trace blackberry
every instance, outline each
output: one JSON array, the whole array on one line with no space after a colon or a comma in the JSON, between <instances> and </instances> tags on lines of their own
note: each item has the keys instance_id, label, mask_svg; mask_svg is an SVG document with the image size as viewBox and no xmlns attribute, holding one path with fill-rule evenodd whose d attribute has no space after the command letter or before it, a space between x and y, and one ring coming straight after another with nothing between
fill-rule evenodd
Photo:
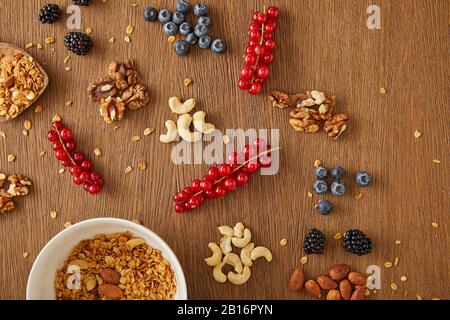
<instances>
[{"instance_id":1,"label":"blackberry","mask_svg":"<svg viewBox=\"0 0 450 320\"><path fill-rule=\"evenodd\" d=\"M69 50L77 55L85 55L90 51L93 46L93 43L91 37L86 34L79 32L70 32L65 36L64 40L64 44Z\"/></svg>"},{"instance_id":2,"label":"blackberry","mask_svg":"<svg viewBox=\"0 0 450 320\"><path fill-rule=\"evenodd\" d=\"M47 23L51 24L55 22L59 19L61 15L61 11L57 4L46 4L41 7L39 15L39 21L44 24Z\"/></svg>"},{"instance_id":3,"label":"blackberry","mask_svg":"<svg viewBox=\"0 0 450 320\"><path fill-rule=\"evenodd\" d=\"M80 6L88 6L90 4L91 0L74 0L74 4Z\"/></svg>"},{"instance_id":4,"label":"blackberry","mask_svg":"<svg viewBox=\"0 0 450 320\"><path fill-rule=\"evenodd\" d=\"M343 242L343 246L345 250L351 253L355 254L359 256L367 254L372 251L372 241L367 236L364 232L356 229L352 229L347 231L344 235Z\"/></svg>"},{"instance_id":5,"label":"blackberry","mask_svg":"<svg viewBox=\"0 0 450 320\"><path fill-rule=\"evenodd\" d=\"M325 240L324 236L322 232L316 229L311 229L305 237L303 241L303 248L306 254L322 254L324 250L325 244Z\"/></svg>"}]
</instances>

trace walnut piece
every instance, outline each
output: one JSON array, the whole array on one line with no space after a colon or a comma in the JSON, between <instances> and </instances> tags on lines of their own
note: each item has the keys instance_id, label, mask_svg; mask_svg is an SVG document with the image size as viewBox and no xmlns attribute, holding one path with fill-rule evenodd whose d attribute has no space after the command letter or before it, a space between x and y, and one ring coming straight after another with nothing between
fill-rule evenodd
<instances>
[{"instance_id":1,"label":"walnut piece","mask_svg":"<svg viewBox=\"0 0 450 320\"><path fill-rule=\"evenodd\" d=\"M325 126L324 129L330 138L337 140L340 136L346 129L347 127L347 123L349 120L347 115L345 114L339 114L335 115L325 122Z\"/></svg>"},{"instance_id":2,"label":"walnut piece","mask_svg":"<svg viewBox=\"0 0 450 320\"><path fill-rule=\"evenodd\" d=\"M289 121L290 125L297 131L299 132L316 133L320 128L316 121L314 120L309 120L307 119L303 120L292 118Z\"/></svg>"},{"instance_id":3,"label":"walnut piece","mask_svg":"<svg viewBox=\"0 0 450 320\"><path fill-rule=\"evenodd\" d=\"M15 208L14 203L12 199L7 197L0 196L0 214L6 213L11 211Z\"/></svg>"},{"instance_id":4,"label":"walnut piece","mask_svg":"<svg viewBox=\"0 0 450 320\"><path fill-rule=\"evenodd\" d=\"M29 186L31 186L31 181L27 178L21 175L12 175L8 177L9 187L8 185L7 193L14 197L19 196L24 196L28 194L29 192Z\"/></svg>"},{"instance_id":5,"label":"walnut piece","mask_svg":"<svg viewBox=\"0 0 450 320\"><path fill-rule=\"evenodd\" d=\"M100 107L100 113L106 123L110 124L114 121L121 120L123 117L125 110L125 105L122 100L121 98L107 97L109 98L103 99L102 99Z\"/></svg>"},{"instance_id":6,"label":"walnut piece","mask_svg":"<svg viewBox=\"0 0 450 320\"><path fill-rule=\"evenodd\" d=\"M144 85L137 84L130 87L125 91L123 92L122 96L122 100L125 104L125 106L131 110L136 110L141 108L145 106L149 103L150 99L150 98L148 94L147 89Z\"/></svg>"},{"instance_id":7,"label":"walnut piece","mask_svg":"<svg viewBox=\"0 0 450 320\"><path fill-rule=\"evenodd\" d=\"M268 99L271 101L274 108L278 108L282 109L284 108L291 107L292 106L292 102L289 95L280 91L276 90L273 90L269 92Z\"/></svg>"},{"instance_id":8,"label":"walnut piece","mask_svg":"<svg viewBox=\"0 0 450 320\"><path fill-rule=\"evenodd\" d=\"M291 118L303 120L312 120L316 122L317 124L321 119L321 117L318 111L314 109L306 108L302 108L300 109L294 109L290 114Z\"/></svg>"},{"instance_id":9,"label":"walnut piece","mask_svg":"<svg viewBox=\"0 0 450 320\"><path fill-rule=\"evenodd\" d=\"M109 75L115 82L117 89L121 90L125 90L134 85L140 81L140 76L135 67L134 61L131 58L122 63L113 62L109 65L108 70Z\"/></svg>"},{"instance_id":10,"label":"walnut piece","mask_svg":"<svg viewBox=\"0 0 450 320\"><path fill-rule=\"evenodd\" d=\"M98 79L97 79L93 81L90 85L88 89L89 96L92 102L101 102L102 99L105 99L109 97L114 97L118 92L117 88L115 86L115 80L110 77L106 77Z\"/></svg>"}]
</instances>

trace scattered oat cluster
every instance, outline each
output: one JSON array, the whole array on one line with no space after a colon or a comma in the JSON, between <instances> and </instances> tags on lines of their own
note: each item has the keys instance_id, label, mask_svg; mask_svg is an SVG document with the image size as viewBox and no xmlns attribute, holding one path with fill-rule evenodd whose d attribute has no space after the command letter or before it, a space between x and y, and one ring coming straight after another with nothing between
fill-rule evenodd
<instances>
[{"instance_id":1,"label":"scattered oat cluster","mask_svg":"<svg viewBox=\"0 0 450 320\"><path fill-rule=\"evenodd\" d=\"M15 118L25 110L39 97L44 86L44 74L40 68L31 56L27 56L15 50L8 50L0 48L0 121L5 120L9 120Z\"/></svg>"},{"instance_id":2,"label":"scattered oat cluster","mask_svg":"<svg viewBox=\"0 0 450 320\"><path fill-rule=\"evenodd\" d=\"M91 101L100 103L100 113L106 123L110 124L116 121L122 120L126 110L137 110L143 108L149 103L150 99L147 89L141 82L141 78L132 59L129 59L122 63L116 62L111 62L108 68L108 75L102 78L95 79L89 86L88 91Z\"/></svg>"},{"instance_id":3,"label":"scattered oat cluster","mask_svg":"<svg viewBox=\"0 0 450 320\"><path fill-rule=\"evenodd\" d=\"M20 175L16 175L16 174L8 176L0 172L0 214L6 213L12 211L15 207L14 198L28 195L31 185L31 181L27 177Z\"/></svg>"},{"instance_id":4,"label":"scattered oat cluster","mask_svg":"<svg viewBox=\"0 0 450 320\"><path fill-rule=\"evenodd\" d=\"M322 91L308 91L304 93L289 95L280 91L274 90L269 93L268 98L272 103L273 107L282 109L287 108L292 108L290 115L291 118L289 122L292 127L298 132L315 133L319 131L322 124L325 132L332 140L337 140L346 129L349 118L345 113L335 114L336 100L336 96L326 96Z\"/></svg>"},{"instance_id":5,"label":"scattered oat cluster","mask_svg":"<svg viewBox=\"0 0 450 320\"><path fill-rule=\"evenodd\" d=\"M213 267L213 276L216 281L224 284L227 280L234 285L242 285L250 279L252 266L254 261L262 257L268 262L272 262L272 253L268 248L260 246L255 247L255 243L251 242L252 238L251 230L247 228L240 222L233 227L222 225L218 229L222 236L219 246L214 242L209 243L208 247L212 250L212 256L205 259L206 265ZM227 275L223 272L223 268L227 265L233 267L234 271L229 271ZM233 247L241 249L240 256L233 252Z\"/></svg>"},{"instance_id":6,"label":"scattered oat cluster","mask_svg":"<svg viewBox=\"0 0 450 320\"><path fill-rule=\"evenodd\" d=\"M152 248L142 238L136 238L129 232L104 235L98 235L94 238L81 241L72 251L61 269L57 272L55 282L56 296L58 300L172 300L176 292L176 278L169 261L164 258L159 250ZM81 290L68 289L67 284L71 273L67 272L68 266L78 266L81 272Z\"/></svg>"}]
</instances>

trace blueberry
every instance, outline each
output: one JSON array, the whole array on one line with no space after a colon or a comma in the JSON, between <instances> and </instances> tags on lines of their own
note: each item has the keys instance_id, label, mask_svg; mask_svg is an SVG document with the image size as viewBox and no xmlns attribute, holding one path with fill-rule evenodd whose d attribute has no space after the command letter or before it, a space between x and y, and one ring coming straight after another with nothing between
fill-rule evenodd
<instances>
[{"instance_id":1,"label":"blueberry","mask_svg":"<svg viewBox=\"0 0 450 320\"><path fill-rule=\"evenodd\" d=\"M323 180L328 176L328 172L326 168L321 166L315 169L315 174L318 180Z\"/></svg>"},{"instance_id":2,"label":"blueberry","mask_svg":"<svg viewBox=\"0 0 450 320\"><path fill-rule=\"evenodd\" d=\"M180 24L184 22L185 20L185 15L183 13L176 11L172 16L172 21L177 24L179 25Z\"/></svg>"},{"instance_id":3,"label":"blueberry","mask_svg":"<svg viewBox=\"0 0 450 320\"><path fill-rule=\"evenodd\" d=\"M216 54L220 54L224 53L227 49L227 46L225 42L224 41L220 39L215 39L217 40L214 40L211 46L211 48L212 52Z\"/></svg>"},{"instance_id":4,"label":"blueberry","mask_svg":"<svg viewBox=\"0 0 450 320\"><path fill-rule=\"evenodd\" d=\"M202 4L196 4L193 10L194 15L199 17L200 16L204 16L208 14L208 9L206 5Z\"/></svg>"},{"instance_id":5,"label":"blueberry","mask_svg":"<svg viewBox=\"0 0 450 320\"><path fill-rule=\"evenodd\" d=\"M212 42L212 38L208 36L203 36L199 38L198 42L198 46L203 49L207 49L210 48Z\"/></svg>"},{"instance_id":6,"label":"blueberry","mask_svg":"<svg viewBox=\"0 0 450 320\"><path fill-rule=\"evenodd\" d=\"M200 38L201 37L206 36L208 33L208 29L206 25L201 24L197 24L194 29L194 32L196 36Z\"/></svg>"},{"instance_id":7,"label":"blueberry","mask_svg":"<svg viewBox=\"0 0 450 320\"><path fill-rule=\"evenodd\" d=\"M158 17L158 10L152 7L147 7L144 11L144 19L147 21L155 21Z\"/></svg>"},{"instance_id":8,"label":"blueberry","mask_svg":"<svg viewBox=\"0 0 450 320\"><path fill-rule=\"evenodd\" d=\"M346 194L347 189L346 186L342 183L338 181L334 181L331 186L331 191L334 196L340 197Z\"/></svg>"},{"instance_id":9,"label":"blueberry","mask_svg":"<svg viewBox=\"0 0 450 320\"><path fill-rule=\"evenodd\" d=\"M206 16L202 16L198 18L197 23L199 24L203 24L207 26L208 27L210 26L212 22L210 17Z\"/></svg>"},{"instance_id":10,"label":"blueberry","mask_svg":"<svg viewBox=\"0 0 450 320\"><path fill-rule=\"evenodd\" d=\"M190 47L189 43L186 41L182 40L178 40L174 43L173 47L175 52L178 56L185 56L188 54Z\"/></svg>"},{"instance_id":11,"label":"blueberry","mask_svg":"<svg viewBox=\"0 0 450 320\"><path fill-rule=\"evenodd\" d=\"M346 173L344 169L341 167L336 167L332 169L331 174L332 177L334 181L338 181L343 179Z\"/></svg>"},{"instance_id":12,"label":"blueberry","mask_svg":"<svg viewBox=\"0 0 450 320\"><path fill-rule=\"evenodd\" d=\"M179 30L180 34L186 36L193 31L193 27L190 23L186 22L185 22L180 25Z\"/></svg>"},{"instance_id":13,"label":"blueberry","mask_svg":"<svg viewBox=\"0 0 450 320\"><path fill-rule=\"evenodd\" d=\"M367 187L370 183L372 180L372 178L370 174L366 172L360 171L358 172L357 172L355 176L355 180L358 185L362 187Z\"/></svg>"},{"instance_id":14,"label":"blueberry","mask_svg":"<svg viewBox=\"0 0 450 320\"><path fill-rule=\"evenodd\" d=\"M318 211L320 215L328 215L333 211L333 207L332 203L327 200L320 200L316 206L316 210Z\"/></svg>"},{"instance_id":15,"label":"blueberry","mask_svg":"<svg viewBox=\"0 0 450 320\"><path fill-rule=\"evenodd\" d=\"M172 16L172 13L167 9L161 9L159 12L158 16L158 20L162 23L166 23L170 21Z\"/></svg>"},{"instance_id":16,"label":"blueberry","mask_svg":"<svg viewBox=\"0 0 450 320\"><path fill-rule=\"evenodd\" d=\"M178 0L176 6L176 11L183 13L187 13L189 10L189 4L188 0Z\"/></svg>"},{"instance_id":17,"label":"blueberry","mask_svg":"<svg viewBox=\"0 0 450 320\"><path fill-rule=\"evenodd\" d=\"M186 36L186 41L190 44L196 44L198 41L198 37L192 32L190 33Z\"/></svg>"},{"instance_id":18,"label":"blueberry","mask_svg":"<svg viewBox=\"0 0 450 320\"><path fill-rule=\"evenodd\" d=\"M328 190L328 186L325 181L321 180L316 180L313 185L313 191L318 194L325 194Z\"/></svg>"},{"instance_id":19,"label":"blueberry","mask_svg":"<svg viewBox=\"0 0 450 320\"><path fill-rule=\"evenodd\" d=\"M176 35L178 31L178 26L173 22L168 22L164 24L163 29L164 33L168 35L169 36Z\"/></svg>"}]
</instances>

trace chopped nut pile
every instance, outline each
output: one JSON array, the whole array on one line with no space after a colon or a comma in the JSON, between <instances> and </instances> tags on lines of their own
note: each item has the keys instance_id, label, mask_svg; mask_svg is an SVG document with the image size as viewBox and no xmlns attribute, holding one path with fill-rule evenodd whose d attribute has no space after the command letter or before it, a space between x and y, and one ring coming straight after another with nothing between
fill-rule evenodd
<instances>
[{"instance_id":1,"label":"chopped nut pile","mask_svg":"<svg viewBox=\"0 0 450 320\"><path fill-rule=\"evenodd\" d=\"M11 175L7 177L4 173L0 173L0 214L9 212L13 210L15 206L13 199L16 197L20 197L28 195L31 184L30 180L28 178L21 175Z\"/></svg>"},{"instance_id":2,"label":"chopped nut pile","mask_svg":"<svg viewBox=\"0 0 450 320\"><path fill-rule=\"evenodd\" d=\"M44 85L44 77L33 58L25 56L21 53L17 52L10 57L0 53L0 117L9 120L15 118L34 102Z\"/></svg>"},{"instance_id":3,"label":"chopped nut pile","mask_svg":"<svg viewBox=\"0 0 450 320\"><path fill-rule=\"evenodd\" d=\"M272 102L273 107L282 109L287 108L292 108L289 123L296 131L300 132L315 133L319 131L322 124L325 131L330 138L337 140L347 127L348 117L346 114L335 114L336 100L336 96L325 96L324 92L316 91L310 91L293 95L289 95L280 91L274 90L269 93L268 99Z\"/></svg>"},{"instance_id":4,"label":"chopped nut pile","mask_svg":"<svg viewBox=\"0 0 450 320\"><path fill-rule=\"evenodd\" d=\"M130 232L105 235L98 235L93 239L83 240L74 248L61 270L57 271L55 283L56 295L58 300L172 300L176 292L176 282L174 272L171 267L170 262L163 257L160 251L151 247L142 239L134 238ZM81 271L80 287L76 289L76 283L71 282L73 274L67 272L70 266Z\"/></svg>"},{"instance_id":5,"label":"chopped nut pile","mask_svg":"<svg viewBox=\"0 0 450 320\"><path fill-rule=\"evenodd\" d=\"M145 106L149 103L150 99L147 88L140 83L141 78L132 59L129 59L123 63L111 62L108 68L108 75L102 78L95 79L90 85L88 89L90 99L94 102L100 102L100 113L106 123L110 124L114 122L122 119L126 110L136 110Z\"/></svg>"}]
</instances>

